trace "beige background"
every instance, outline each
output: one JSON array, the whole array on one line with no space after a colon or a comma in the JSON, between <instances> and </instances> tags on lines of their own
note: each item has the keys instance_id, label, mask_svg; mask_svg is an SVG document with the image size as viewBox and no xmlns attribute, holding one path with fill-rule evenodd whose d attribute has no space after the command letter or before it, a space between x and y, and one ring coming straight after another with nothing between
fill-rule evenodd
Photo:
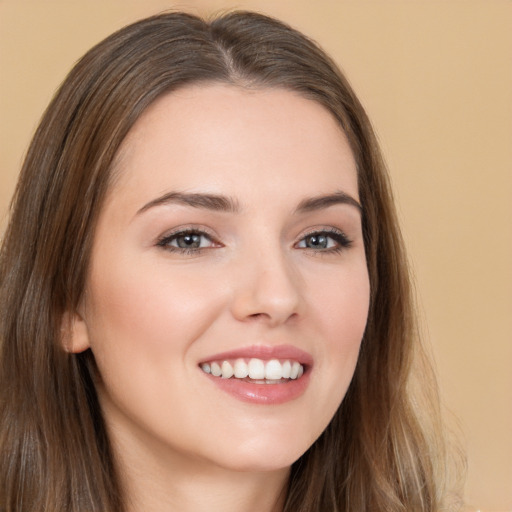
<instances>
[{"instance_id":1,"label":"beige background","mask_svg":"<svg viewBox=\"0 0 512 512\"><path fill-rule=\"evenodd\" d=\"M140 17L168 8L184 8L200 14L235 7L257 9L280 17L312 36L330 52L345 70L373 120L389 164L416 278L424 324L434 349L446 404L458 417L468 455L467 502L488 511L512 510L512 25L512 0L386 0L374 1L248 0L232 1L82 0L0 0L0 217L3 227L8 203L26 146L39 118L52 93L79 56L110 32Z\"/></svg>"}]
</instances>

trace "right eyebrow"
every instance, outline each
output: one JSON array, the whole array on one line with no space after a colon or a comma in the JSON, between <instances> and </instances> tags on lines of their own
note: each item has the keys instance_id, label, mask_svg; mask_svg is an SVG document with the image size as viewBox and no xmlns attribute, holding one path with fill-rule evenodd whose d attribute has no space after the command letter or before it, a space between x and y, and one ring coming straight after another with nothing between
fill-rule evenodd
<instances>
[{"instance_id":1,"label":"right eyebrow","mask_svg":"<svg viewBox=\"0 0 512 512\"><path fill-rule=\"evenodd\" d=\"M137 215L157 206L172 204L179 204L212 211L231 212L235 213L241 211L238 202L232 198L223 195L196 193L185 193L172 191L165 194L149 202L137 211Z\"/></svg>"}]
</instances>

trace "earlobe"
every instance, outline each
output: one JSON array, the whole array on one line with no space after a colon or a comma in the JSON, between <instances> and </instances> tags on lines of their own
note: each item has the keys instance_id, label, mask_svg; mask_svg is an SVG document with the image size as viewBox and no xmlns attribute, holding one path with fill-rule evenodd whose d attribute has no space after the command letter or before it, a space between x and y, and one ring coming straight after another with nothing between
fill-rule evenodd
<instances>
[{"instance_id":1,"label":"earlobe","mask_svg":"<svg viewBox=\"0 0 512 512\"><path fill-rule=\"evenodd\" d=\"M65 312L62 318L61 329L61 340L64 350L69 353L79 353L87 350L90 346L88 329L85 321L81 315L77 312Z\"/></svg>"}]
</instances>

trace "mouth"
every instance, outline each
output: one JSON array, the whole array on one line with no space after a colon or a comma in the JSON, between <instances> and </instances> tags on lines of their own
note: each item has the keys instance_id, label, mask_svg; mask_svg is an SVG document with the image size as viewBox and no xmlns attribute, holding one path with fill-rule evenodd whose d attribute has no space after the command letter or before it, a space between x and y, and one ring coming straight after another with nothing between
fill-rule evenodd
<instances>
[{"instance_id":1,"label":"mouth","mask_svg":"<svg viewBox=\"0 0 512 512\"><path fill-rule=\"evenodd\" d=\"M222 390L243 401L264 404L278 404L290 401L302 395L308 386L313 361L310 355L294 347L288 346L271 347L261 346L255 346L249 348L218 354L199 363L200 371Z\"/></svg>"},{"instance_id":2,"label":"mouth","mask_svg":"<svg viewBox=\"0 0 512 512\"><path fill-rule=\"evenodd\" d=\"M222 379L238 379L247 382L262 384L277 384L301 378L304 373L304 366L299 362L295 360L283 360L273 359L266 361L262 359L256 358L247 359L243 358L238 358L234 360L221 360L205 362L200 366L203 372Z\"/></svg>"}]
</instances>

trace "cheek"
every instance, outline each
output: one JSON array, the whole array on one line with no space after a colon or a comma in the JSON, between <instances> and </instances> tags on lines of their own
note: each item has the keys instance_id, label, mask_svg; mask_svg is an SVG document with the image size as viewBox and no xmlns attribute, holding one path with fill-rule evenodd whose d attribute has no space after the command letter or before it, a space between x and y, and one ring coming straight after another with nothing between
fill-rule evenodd
<instances>
[{"instance_id":1,"label":"cheek","mask_svg":"<svg viewBox=\"0 0 512 512\"><path fill-rule=\"evenodd\" d=\"M357 361L361 342L367 322L370 295L369 280L365 265L358 265L348 272L344 272L325 281L324 287L316 287L312 294L311 306L315 311L314 315L320 336L324 344L323 353L318 359L318 374L325 378L332 393L340 403L352 378Z\"/></svg>"},{"instance_id":2,"label":"cheek","mask_svg":"<svg viewBox=\"0 0 512 512\"><path fill-rule=\"evenodd\" d=\"M87 304L87 316L92 348L97 358L108 352L114 352L129 353L137 351L138 357L152 358L158 363L164 354L172 353L182 359L183 351L208 328L213 318L217 316L221 301L214 295L215 287L208 286L203 276L177 271L171 272L165 265L145 265L140 262L134 262L128 265L97 265L103 271L91 273L88 296L92 298Z\"/></svg>"},{"instance_id":3,"label":"cheek","mask_svg":"<svg viewBox=\"0 0 512 512\"><path fill-rule=\"evenodd\" d=\"M204 281L206 277L180 271L170 271L168 265L155 263L143 265L140 261L132 261L128 264L108 265L98 259L97 269L92 270L88 287L87 316L91 348L95 358L101 380L98 387L102 407L108 420L117 425L125 425L128 418L129 424L155 433L162 439L172 436L179 438L183 433L180 425L176 423L176 404L182 404L188 395L183 389L183 382L194 383L192 375L197 366L189 364L191 355L190 349L218 316L222 301L217 290ZM195 417L194 421L184 422L190 425L199 423Z\"/></svg>"},{"instance_id":4,"label":"cheek","mask_svg":"<svg viewBox=\"0 0 512 512\"><path fill-rule=\"evenodd\" d=\"M310 308L315 311L315 316L319 318L319 325L328 331L328 338L335 348L359 343L365 328L368 315L370 292L369 279L365 262L362 258L351 265L334 271L324 277L323 281L311 284L308 291Z\"/></svg>"}]
</instances>

